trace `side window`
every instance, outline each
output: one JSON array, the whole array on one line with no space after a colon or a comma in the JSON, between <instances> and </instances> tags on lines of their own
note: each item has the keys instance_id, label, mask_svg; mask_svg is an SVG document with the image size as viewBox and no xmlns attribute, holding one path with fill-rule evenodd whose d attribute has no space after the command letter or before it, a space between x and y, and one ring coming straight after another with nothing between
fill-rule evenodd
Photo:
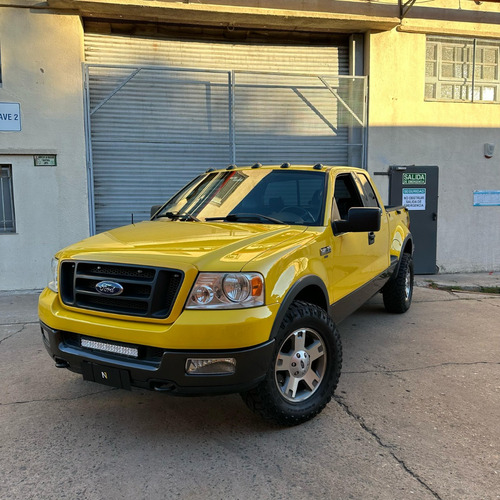
<instances>
[{"instance_id":1,"label":"side window","mask_svg":"<svg viewBox=\"0 0 500 500\"><path fill-rule=\"evenodd\" d=\"M347 219L349 209L353 207L360 207L364 206L358 189L351 174L339 174L335 181L334 199L339 213L340 219Z\"/></svg>"},{"instance_id":2,"label":"side window","mask_svg":"<svg viewBox=\"0 0 500 500\"><path fill-rule=\"evenodd\" d=\"M365 207L375 207L379 208L379 204L376 196L372 186L369 180L366 175L362 174L358 174L357 178L361 186L361 194L363 199L363 203Z\"/></svg>"},{"instance_id":3,"label":"side window","mask_svg":"<svg viewBox=\"0 0 500 500\"><path fill-rule=\"evenodd\" d=\"M2 164L0 167L0 234L5 233L10 233L15 232L14 201L13 198L12 175L12 166Z\"/></svg>"}]
</instances>

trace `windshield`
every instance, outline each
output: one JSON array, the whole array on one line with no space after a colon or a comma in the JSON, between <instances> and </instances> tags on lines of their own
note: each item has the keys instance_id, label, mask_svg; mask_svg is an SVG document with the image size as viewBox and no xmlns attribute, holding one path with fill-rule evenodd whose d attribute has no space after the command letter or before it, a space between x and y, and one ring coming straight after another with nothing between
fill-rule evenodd
<instances>
[{"instance_id":1,"label":"windshield","mask_svg":"<svg viewBox=\"0 0 500 500\"><path fill-rule=\"evenodd\" d=\"M208 173L195 179L169 201L154 218L166 217L177 220L198 221L247 222L273 224L317 225L323 224L323 211L326 183L326 172L293 170L247 169Z\"/></svg>"}]
</instances>

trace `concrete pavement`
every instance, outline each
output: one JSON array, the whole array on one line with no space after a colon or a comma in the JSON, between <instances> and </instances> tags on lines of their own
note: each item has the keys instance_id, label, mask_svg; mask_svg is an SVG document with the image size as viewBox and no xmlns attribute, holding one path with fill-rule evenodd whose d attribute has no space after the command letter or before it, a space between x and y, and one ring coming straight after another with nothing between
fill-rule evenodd
<instances>
[{"instance_id":1,"label":"concrete pavement","mask_svg":"<svg viewBox=\"0 0 500 500\"><path fill-rule=\"evenodd\" d=\"M237 395L207 398L175 398L145 391L121 391L85 381L68 371L56 369L42 345L36 314L37 294L0 294L0 497L11 500L44 499L142 499L173 498L201 500L222 499L273 499L488 500L500 500L500 360L499 353L500 295L434 289L426 282L415 290L413 307L404 315L385 314L379 295L339 325L344 348L343 370L335 398L317 418L300 426L284 429L267 424L248 411Z\"/></svg>"}]
</instances>

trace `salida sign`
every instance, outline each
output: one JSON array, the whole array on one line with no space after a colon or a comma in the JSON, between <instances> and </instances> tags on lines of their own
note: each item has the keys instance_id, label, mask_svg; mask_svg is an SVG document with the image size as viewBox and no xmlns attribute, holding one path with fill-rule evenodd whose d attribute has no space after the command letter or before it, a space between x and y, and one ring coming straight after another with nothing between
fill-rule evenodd
<instances>
[{"instance_id":1,"label":"salida sign","mask_svg":"<svg viewBox=\"0 0 500 500\"><path fill-rule=\"evenodd\" d=\"M426 173L403 173L402 184L407 185L411 184L412 185L425 185L426 183Z\"/></svg>"},{"instance_id":2,"label":"salida sign","mask_svg":"<svg viewBox=\"0 0 500 500\"><path fill-rule=\"evenodd\" d=\"M0 102L0 131L21 131L21 124L20 103L6 103Z\"/></svg>"}]
</instances>

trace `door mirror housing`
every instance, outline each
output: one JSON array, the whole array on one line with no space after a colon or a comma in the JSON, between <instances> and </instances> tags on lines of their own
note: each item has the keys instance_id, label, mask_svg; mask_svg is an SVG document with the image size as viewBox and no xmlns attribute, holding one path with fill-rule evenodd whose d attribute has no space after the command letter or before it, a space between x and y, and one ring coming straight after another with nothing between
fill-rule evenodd
<instances>
[{"instance_id":1,"label":"door mirror housing","mask_svg":"<svg viewBox=\"0 0 500 500\"><path fill-rule=\"evenodd\" d=\"M375 232L380 230L381 220L381 209L376 207L357 207L353 208L350 208L348 212L347 220L336 220L332 222L332 228L335 235L348 232Z\"/></svg>"}]
</instances>

